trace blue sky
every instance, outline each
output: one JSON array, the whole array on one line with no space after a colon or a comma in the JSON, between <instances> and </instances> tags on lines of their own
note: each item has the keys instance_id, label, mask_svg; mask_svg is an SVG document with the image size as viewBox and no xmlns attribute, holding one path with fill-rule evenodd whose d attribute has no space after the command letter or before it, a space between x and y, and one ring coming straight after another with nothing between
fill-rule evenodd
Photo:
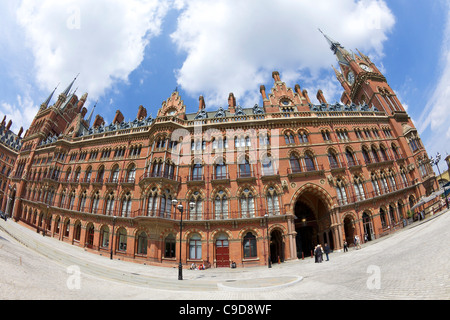
<instances>
[{"instance_id":1,"label":"blue sky","mask_svg":"<svg viewBox=\"0 0 450 320\"><path fill-rule=\"evenodd\" d=\"M49 0L2 0L0 8L0 116L13 120L13 130L28 127L39 106L59 83L57 95L80 73L74 87L79 95L88 92L88 110L99 100L94 114L101 114L109 124L118 108L128 120L135 120L139 104L155 117L162 103L177 87L190 113L197 112L199 95L205 96L207 109L226 107L228 94L233 91L240 106L247 107L262 103L259 91L260 84L272 89L272 70L280 71L282 80L292 87L298 83L314 100L317 90L322 89L329 103L339 101L342 90L330 65L338 65L318 27L349 50L358 49L369 56L380 67L415 123L430 156L439 152L445 157L450 151L449 107L450 93L450 6L446 1L404 0L323 0L317 1L295 0L219 0L215 1L201 0L69 0L65 1ZM447 168L441 160L440 169Z\"/></svg>"}]
</instances>

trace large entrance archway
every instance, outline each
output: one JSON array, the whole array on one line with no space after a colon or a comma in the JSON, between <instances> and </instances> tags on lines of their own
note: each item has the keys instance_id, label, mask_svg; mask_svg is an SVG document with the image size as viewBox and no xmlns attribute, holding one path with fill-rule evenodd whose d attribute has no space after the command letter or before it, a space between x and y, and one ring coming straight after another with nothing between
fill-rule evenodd
<instances>
[{"instance_id":1,"label":"large entrance archway","mask_svg":"<svg viewBox=\"0 0 450 320\"><path fill-rule=\"evenodd\" d=\"M317 190L320 188L310 187L304 189L298 197L294 207L296 239L297 257L299 258L311 256L314 247L318 244L333 243L333 237L331 229L331 220L329 210L324 192Z\"/></svg>"}]
</instances>

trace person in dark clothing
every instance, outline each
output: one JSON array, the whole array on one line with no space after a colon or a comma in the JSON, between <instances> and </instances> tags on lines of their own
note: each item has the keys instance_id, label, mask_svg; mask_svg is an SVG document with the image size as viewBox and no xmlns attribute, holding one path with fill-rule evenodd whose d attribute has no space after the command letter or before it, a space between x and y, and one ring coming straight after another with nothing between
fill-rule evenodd
<instances>
[{"instance_id":1,"label":"person in dark clothing","mask_svg":"<svg viewBox=\"0 0 450 320\"><path fill-rule=\"evenodd\" d=\"M348 250L348 245L345 239L344 242L344 252L347 252Z\"/></svg>"},{"instance_id":2,"label":"person in dark clothing","mask_svg":"<svg viewBox=\"0 0 450 320\"><path fill-rule=\"evenodd\" d=\"M329 258L330 248L327 243L325 243L324 248L324 252L326 256L326 261L329 261Z\"/></svg>"}]
</instances>

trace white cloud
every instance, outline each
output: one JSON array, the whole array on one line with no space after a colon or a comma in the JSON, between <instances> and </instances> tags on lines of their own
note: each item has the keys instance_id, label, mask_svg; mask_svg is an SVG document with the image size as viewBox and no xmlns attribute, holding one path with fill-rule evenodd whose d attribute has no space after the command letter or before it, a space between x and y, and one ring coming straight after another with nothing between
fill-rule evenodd
<instances>
[{"instance_id":1,"label":"white cloud","mask_svg":"<svg viewBox=\"0 0 450 320\"><path fill-rule=\"evenodd\" d=\"M21 126L26 130L28 129L28 125L31 124L35 114L38 112L39 108L35 105L33 101L29 96L25 96L17 95L15 104L11 104L4 102L1 103L0 106L2 112L7 117L7 122L12 119L12 124L11 131L18 133Z\"/></svg>"},{"instance_id":2,"label":"white cloud","mask_svg":"<svg viewBox=\"0 0 450 320\"><path fill-rule=\"evenodd\" d=\"M177 80L180 86L192 96L203 94L209 103L223 105L227 98L229 92L233 92L242 105L259 99L259 85L267 83L273 70L281 72L282 80L293 86L287 81L317 79L321 70L336 62L326 42L318 31L319 27L333 38L340 41L349 50L356 48L376 58L383 57L383 43L395 22L394 16L383 1L369 0L365 1L345 0L300 1L284 0L275 1L267 0L219 0L213 1L201 0L176 1L177 6L184 9L178 20L177 30L170 36L180 51L187 53L187 57L183 65L177 72ZM331 89L332 85L327 85Z\"/></svg>"},{"instance_id":3,"label":"white cloud","mask_svg":"<svg viewBox=\"0 0 450 320\"><path fill-rule=\"evenodd\" d=\"M169 8L169 2L160 0L68 0L64 1L52 0L23 0L17 14L18 23L24 28L26 35L26 42L34 55L36 79L41 89L50 90L60 82L63 87L69 83L76 74L80 73L80 91L89 93L90 97L97 98L118 81L127 82L129 74L139 66L143 60L145 48L149 45L150 39L160 33L162 20Z\"/></svg>"},{"instance_id":4,"label":"white cloud","mask_svg":"<svg viewBox=\"0 0 450 320\"><path fill-rule=\"evenodd\" d=\"M447 17L446 27L443 33L444 37L442 44L440 65L442 72L433 92L427 104L424 108L417 121L416 120L418 130L422 136L427 138L425 142L429 155L435 155L438 151L442 154L450 153L450 146L449 142L450 134L449 126L450 120L450 107L449 103L450 99L450 5L446 3Z\"/></svg>"}]
</instances>

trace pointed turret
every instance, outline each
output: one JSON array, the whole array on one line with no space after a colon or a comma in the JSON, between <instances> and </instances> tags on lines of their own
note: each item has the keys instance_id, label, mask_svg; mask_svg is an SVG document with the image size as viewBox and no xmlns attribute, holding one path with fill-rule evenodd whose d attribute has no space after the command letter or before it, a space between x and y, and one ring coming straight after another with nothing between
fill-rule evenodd
<instances>
[{"instance_id":1,"label":"pointed turret","mask_svg":"<svg viewBox=\"0 0 450 320\"><path fill-rule=\"evenodd\" d=\"M56 91L59 85L58 83L58 86L56 86L54 90L47 99L46 101L41 104L40 108L41 110L46 109L49 105L53 96Z\"/></svg>"},{"instance_id":2,"label":"pointed turret","mask_svg":"<svg viewBox=\"0 0 450 320\"><path fill-rule=\"evenodd\" d=\"M79 75L80 74L78 74L66 89L62 94L66 96L67 98L69 94L72 87Z\"/></svg>"}]
</instances>

